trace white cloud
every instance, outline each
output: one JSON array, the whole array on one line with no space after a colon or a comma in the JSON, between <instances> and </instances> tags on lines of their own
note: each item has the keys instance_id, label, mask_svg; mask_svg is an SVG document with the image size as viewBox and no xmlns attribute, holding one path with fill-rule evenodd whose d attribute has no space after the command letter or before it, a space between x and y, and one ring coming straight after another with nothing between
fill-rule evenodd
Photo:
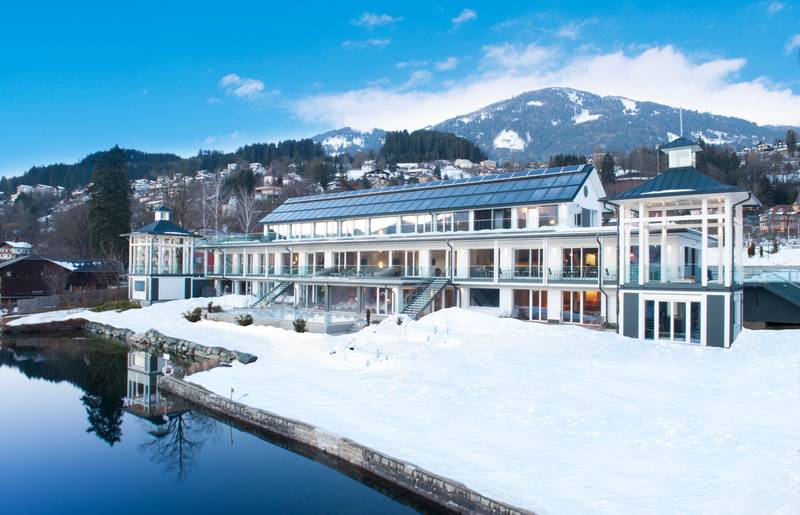
<instances>
[{"instance_id":1,"label":"white cloud","mask_svg":"<svg viewBox=\"0 0 800 515\"><path fill-rule=\"evenodd\" d=\"M442 71L447 71L455 69L459 65L459 60L455 57L451 56L442 61L436 63L435 65L437 70Z\"/></svg>"},{"instance_id":2,"label":"white cloud","mask_svg":"<svg viewBox=\"0 0 800 515\"><path fill-rule=\"evenodd\" d=\"M785 49L787 54L791 53L796 49L800 49L800 34L795 34L787 43Z\"/></svg>"},{"instance_id":3,"label":"white cloud","mask_svg":"<svg viewBox=\"0 0 800 515\"><path fill-rule=\"evenodd\" d=\"M535 44L521 45L517 45L506 43L497 45L489 45L483 47L484 56L483 61L484 66L492 68L498 68L511 70L516 69L524 69L541 66L551 60L555 50L549 47L543 47Z\"/></svg>"},{"instance_id":4,"label":"white cloud","mask_svg":"<svg viewBox=\"0 0 800 515\"><path fill-rule=\"evenodd\" d=\"M368 12L364 12L358 19L353 21L354 25L371 29L377 27L393 24L402 21L403 17L396 17L386 14L380 14Z\"/></svg>"},{"instance_id":5,"label":"white cloud","mask_svg":"<svg viewBox=\"0 0 800 515\"><path fill-rule=\"evenodd\" d=\"M342 47L347 48L358 48L379 47L383 47L389 44L392 41L389 39L383 39L372 38L364 40L347 40L342 43Z\"/></svg>"},{"instance_id":6,"label":"white cloud","mask_svg":"<svg viewBox=\"0 0 800 515\"><path fill-rule=\"evenodd\" d=\"M773 16L779 12L785 9L786 5L784 3L777 1L772 1L767 7L767 12L769 16Z\"/></svg>"},{"instance_id":7,"label":"white cloud","mask_svg":"<svg viewBox=\"0 0 800 515\"><path fill-rule=\"evenodd\" d=\"M395 66L400 69L409 68L416 68L426 66L430 63L425 60L410 60L408 61L403 61L397 62Z\"/></svg>"},{"instance_id":8,"label":"white cloud","mask_svg":"<svg viewBox=\"0 0 800 515\"><path fill-rule=\"evenodd\" d=\"M429 71L425 70L416 70L410 74L409 78L403 86L405 88L411 88L427 83L432 79L432 75Z\"/></svg>"},{"instance_id":9,"label":"white cloud","mask_svg":"<svg viewBox=\"0 0 800 515\"><path fill-rule=\"evenodd\" d=\"M369 87L356 90L313 95L301 98L291 104L292 111L303 120L333 127L350 126L355 128L414 129L437 123L451 117L468 113L491 103L531 90L554 86L568 86L604 95L624 96L632 99L652 101L685 108L744 118L762 124L800 124L800 97L787 88L778 87L763 79L739 80L736 75L747 65L745 59L717 59L695 60L671 46L653 47L631 53L618 52L585 54L566 58L559 48L543 48L535 46L496 45L484 48L484 70L433 91L411 87ZM514 57L524 58L526 65L521 67Z\"/></svg>"},{"instance_id":10,"label":"white cloud","mask_svg":"<svg viewBox=\"0 0 800 515\"><path fill-rule=\"evenodd\" d=\"M468 21L472 20L477 18L477 13L472 9L463 9L460 14L451 20L453 24L457 26Z\"/></svg>"},{"instance_id":11,"label":"white cloud","mask_svg":"<svg viewBox=\"0 0 800 515\"><path fill-rule=\"evenodd\" d=\"M263 94L265 88L264 84L261 80L241 77L238 74L232 73L223 77L219 82L219 87L224 90L226 95L232 96L244 99L251 100L257 98Z\"/></svg>"}]
</instances>

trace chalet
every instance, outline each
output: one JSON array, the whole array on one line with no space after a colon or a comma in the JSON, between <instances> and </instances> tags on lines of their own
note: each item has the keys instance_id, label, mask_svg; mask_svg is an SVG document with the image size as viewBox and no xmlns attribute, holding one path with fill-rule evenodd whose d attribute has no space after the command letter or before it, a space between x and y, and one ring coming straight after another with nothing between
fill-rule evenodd
<instances>
[{"instance_id":1,"label":"chalet","mask_svg":"<svg viewBox=\"0 0 800 515\"><path fill-rule=\"evenodd\" d=\"M103 289L116 286L123 271L122 265L118 262L111 260L58 260L36 255L26 255L0 264L0 299L4 302L39 296L54 295L70 291L81 291Z\"/></svg>"},{"instance_id":2,"label":"chalet","mask_svg":"<svg viewBox=\"0 0 800 515\"><path fill-rule=\"evenodd\" d=\"M0 245L0 261L7 261L31 254L32 252L32 246L30 243L17 241L3 241Z\"/></svg>"}]
</instances>

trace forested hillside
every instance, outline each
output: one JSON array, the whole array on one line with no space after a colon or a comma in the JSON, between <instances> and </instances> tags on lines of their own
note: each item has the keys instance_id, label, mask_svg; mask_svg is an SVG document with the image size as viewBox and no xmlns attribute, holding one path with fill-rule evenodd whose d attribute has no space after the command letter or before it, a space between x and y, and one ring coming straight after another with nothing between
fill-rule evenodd
<instances>
[{"instance_id":1,"label":"forested hillside","mask_svg":"<svg viewBox=\"0 0 800 515\"><path fill-rule=\"evenodd\" d=\"M192 173L201 169L212 170L234 162L257 162L267 165L275 160L284 158L293 161L313 159L325 155L322 146L310 139L282 141L278 143L258 143L244 146L234 152L200 151L197 155L187 158L168 153L150 153L132 149L123 149L128 179L153 178L161 175L179 173ZM97 163L107 156L110 150L92 153L77 163L71 164L62 163L43 166L34 166L21 176L0 179L0 191L13 192L19 184L41 184L71 188L82 186L90 181L92 171Z\"/></svg>"},{"instance_id":2,"label":"forested hillside","mask_svg":"<svg viewBox=\"0 0 800 515\"><path fill-rule=\"evenodd\" d=\"M410 133L406 131L386 132L385 139L380 155L388 163L430 161L438 159L454 160L459 159L468 159L474 162L478 162L486 158L484 154L478 147L468 140L450 133L427 130L420 130Z\"/></svg>"}]
</instances>

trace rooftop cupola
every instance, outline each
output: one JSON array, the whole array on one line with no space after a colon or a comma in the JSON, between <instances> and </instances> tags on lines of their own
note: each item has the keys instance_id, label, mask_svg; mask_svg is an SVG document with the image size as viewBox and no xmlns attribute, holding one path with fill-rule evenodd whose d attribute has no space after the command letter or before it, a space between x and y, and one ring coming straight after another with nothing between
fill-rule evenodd
<instances>
[{"instance_id":1,"label":"rooftop cupola","mask_svg":"<svg viewBox=\"0 0 800 515\"><path fill-rule=\"evenodd\" d=\"M681 136L660 147L661 151L668 155L668 168L696 167L696 153L702 150L696 142Z\"/></svg>"},{"instance_id":2,"label":"rooftop cupola","mask_svg":"<svg viewBox=\"0 0 800 515\"><path fill-rule=\"evenodd\" d=\"M169 207L161 206L155 210L155 221L169 221L172 211Z\"/></svg>"}]
</instances>

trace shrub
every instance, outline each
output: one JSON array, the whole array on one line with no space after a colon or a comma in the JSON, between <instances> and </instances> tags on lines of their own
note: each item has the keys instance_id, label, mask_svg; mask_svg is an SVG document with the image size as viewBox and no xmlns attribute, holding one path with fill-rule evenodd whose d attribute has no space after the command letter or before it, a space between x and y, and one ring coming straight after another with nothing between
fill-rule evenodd
<instances>
[{"instance_id":1,"label":"shrub","mask_svg":"<svg viewBox=\"0 0 800 515\"><path fill-rule=\"evenodd\" d=\"M222 306L218 306L213 304L213 302L209 302L208 304L207 311L209 313L218 313L223 312L223 310Z\"/></svg>"},{"instance_id":2,"label":"shrub","mask_svg":"<svg viewBox=\"0 0 800 515\"><path fill-rule=\"evenodd\" d=\"M403 321L402 317L397 316L399 317L396 318L396 322L398 326L402 326L403 322Z\"/></svg>"},{"instance_id":3,"label":"shrub","mask_svg":"<svg viewBox=\"0 0 800 515\"><path fill-rule=\"evenodd\" d=\"M241 326L248 326L252 324L253 322L253 318L251 314L244 314L239 316L235 317L236 322Z\"/></svg>"},{"instance_id":4,"label":"shrub","mask_svg":"<svg viewBox=\"0 0 800 515\"><path fill-rule=\"evenodd\" d=\"M299 333L303 333L307 331L307 323L305 319L300 318L295 320L294 320L293 324L294 328L295 331Z\"/></svg>"},{"instance_id":5,"label":"shrub","mask_svg":"<svg viewBox=\"0 0 800 515\"><path fill-rule=\"evenodd\" d=\"M129 309L139 309L141 306L137 303L133 301L127 300L118 300L116 301L110 301L99 304L94 306L90 308L91 311L96 312L101 312L114 310L120 312L125 311Z\"/></svg>"},{"instance_id":6,"label":"shrub","mask_svg":"<svg viewBox=\"0 0 800 515\"><path fill-rule=\"evenodd\" d=\"M198 307L191 311L185 312L183 316L186 320L193 323L199 321L202 317L202 308Z\"/></svg>"}]
</instances>

